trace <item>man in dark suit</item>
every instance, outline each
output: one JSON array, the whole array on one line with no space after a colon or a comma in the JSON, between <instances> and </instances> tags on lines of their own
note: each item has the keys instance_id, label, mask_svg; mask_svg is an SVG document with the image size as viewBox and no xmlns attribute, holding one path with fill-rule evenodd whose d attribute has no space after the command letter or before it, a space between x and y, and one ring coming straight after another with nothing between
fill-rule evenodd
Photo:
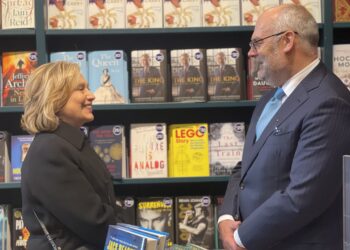
<instances>
[{"instance_id":1,"label":"man in dark suit","mask_svg":"<svg viewBox=\"0 0 350 250\"><path fill-rule=\"evenodd\" d=\"M149 55L150 54L145 53L141 55L140 59L140 63L142 67L142 69L140 72L140 78L144 79L144 84L141 85L141 89L140 94L141 97L150 97L161 96L163 95L164 79L161 75L160 70L156 67L151 65L151 59Z\"/></svg>"},{"instance_id":2,"label":"man in dark suit","mask_svg":"<svg viewBox=\"0 0 350 250\"><path fill-rule=\"evenodd\" d=\"M274 94L275 90L262 97L256 107L251 120L245 143L240 176L233 176L228 186L220 213L219 224L220 235L225 249L276 250L342 250L342 156L350 153L350 94L342 82L319 61L317 54L318 38L318 27L313 17L303 6L290 4L277 6L266 11L259 18L252 36L248 56L256 59L259 63L259 75L273 86L282 88L284 95L279 109L259 134L255 131L260 129L260 117L264 109L271 107L271 98Z\"/></svg>"}]
</instances>

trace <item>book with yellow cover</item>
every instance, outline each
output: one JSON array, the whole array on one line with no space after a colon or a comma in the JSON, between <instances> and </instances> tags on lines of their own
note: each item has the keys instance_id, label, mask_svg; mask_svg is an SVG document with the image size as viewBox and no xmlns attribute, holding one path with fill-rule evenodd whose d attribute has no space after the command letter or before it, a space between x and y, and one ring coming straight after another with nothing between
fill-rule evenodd
<instances>
[{"instance_id":1,"label":"book with yellow cover","mask_svg":"<svg viewBox=\"0 0 350 250\"><path fill-rule=\"evenodd\" d=\"M169 177L181 177L204 176L209 176L209 161L208 138L208 124L204 123L195 123L191 124L174 124L169 126L169 151L168 155L169 163Z\"/></svg>"}]
</instances>

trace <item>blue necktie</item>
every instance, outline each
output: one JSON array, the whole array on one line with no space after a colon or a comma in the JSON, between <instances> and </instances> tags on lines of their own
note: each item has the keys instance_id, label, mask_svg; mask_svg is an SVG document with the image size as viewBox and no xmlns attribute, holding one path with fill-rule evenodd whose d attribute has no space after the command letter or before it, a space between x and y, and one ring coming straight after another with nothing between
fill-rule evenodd
<instances>
[{"instance_id":1,"label":"blue necktie","mask_svg":"<svg viewBox=\"0 0 350 250\"><path fill-rule=\"evenodd\" d=\"M282 88L278 87L274 95L265 106L263 111L257 123L256 128L256 141L257 141L267 125L278 110L282 104L282 99L285 94Z\"/></svg>"}]
</instances>

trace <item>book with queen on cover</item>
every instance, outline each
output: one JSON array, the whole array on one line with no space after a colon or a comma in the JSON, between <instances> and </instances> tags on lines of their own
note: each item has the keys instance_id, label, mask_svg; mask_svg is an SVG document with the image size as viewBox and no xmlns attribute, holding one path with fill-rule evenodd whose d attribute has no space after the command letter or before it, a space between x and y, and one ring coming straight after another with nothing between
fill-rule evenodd
<instances>
[{"instance_id":1,"label":"book with queen on cover","mask_svg":"<svg viewBox=\"0 0 350 250\"><path fill-rule=\"evenodd\" d=\"M101 126L90 129L89 135L90 143L95 151L105 163L108 170L111 174L114 179L126 178L126 151L125 144L124 125L104 125L106 126Z\"/></svg>"},{"instance_id":2,"label":"book with queen on cover","mask_svg":"<svg viewBox=\"0 0 350 250\"><path fill-rule=\"evenodd\" d=\"M26 85L27 79L30 74L37 66L37 52L4 52L2 55L2 106L22 106L23 102L24 90Z\"/></svg>"},{"instance_id":3,"label":"book with queen on cover","mask_svg":"<svg viewBox=\"0 0 350 250\"><path fill-rule=\"evenodd\" d=\"M167 145L167 133L166 128L167 128L165 123L148 123L146 124L131 124L130 129L130 178L157 178L168 177Z\"/></svg>"},{"instance_id":4,"label":"book with queen on cover","mask_svg":"<svg viewBox=\"0 0 350 250\"><path fill-rule=\"evenodd\" d=\"M169 177L182 177L205 176L209 176L209 161L208 138L208 123L194 123L192 124L173 124L169 126Z\"/></svg>"}]
</instances>

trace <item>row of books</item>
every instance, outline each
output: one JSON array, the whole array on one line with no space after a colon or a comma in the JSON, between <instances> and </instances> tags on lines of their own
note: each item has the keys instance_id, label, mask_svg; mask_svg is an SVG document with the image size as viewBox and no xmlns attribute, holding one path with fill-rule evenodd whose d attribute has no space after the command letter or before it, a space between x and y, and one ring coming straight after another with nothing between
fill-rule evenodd
<instances>
[{"instance_id":1,"label":"row of books","mask_svg":"<svg viewBox=\"0 0 350 250\"><path fill-rule=\"evenodd\" d=\"M268 8L284 3L292 3L304 5L314 16L318 23L322 23L322 0L267 0L255 1L245 0L241 1L237 0L223 0L219 1L209 0L189 0L185 1L175 0L121 0L117 1L113 0L92 0L88 1L84 0L46 0L47 10L47 18L46 20L48 29L87 29L144 28L169 28L204 27L234 26L247 25L255 25L256 21L260 14ZM2 29L25 28L35 28L35 13L34 8L43 8L43 6L35 6L35 0L20 1L16 0L2 0Z\"/></svg>"},{"instance_id":2,"label":"row of books","mask_svg":"<svg viewBox=\"0 0 350 250\"><path fill-rule=\"evenodd\" d=\"M230 175L238 162L241 160L245 137L244 123L211 123L177 124L167 125L163 123L150 123L146 124L130 124L128 146L125 137L125 129L123 125L114 125L82 128L88 137L93 148L105 163L112 176L116 179L127 178L155 178ZM0 182L21 181L21 167L34 136L30 135L12 135L0 130Z\"/></svg>"}]
</instances>

